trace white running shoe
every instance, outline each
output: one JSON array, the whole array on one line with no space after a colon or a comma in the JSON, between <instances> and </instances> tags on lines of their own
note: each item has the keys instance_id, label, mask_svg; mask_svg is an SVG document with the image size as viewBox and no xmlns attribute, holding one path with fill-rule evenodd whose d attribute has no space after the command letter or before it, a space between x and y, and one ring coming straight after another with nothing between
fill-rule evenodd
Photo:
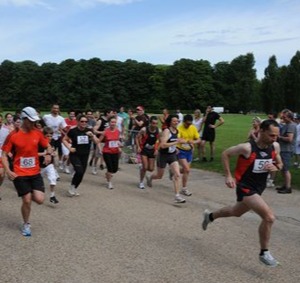
<instances>
[{"instance_id":1,"label":"white running shoe","mask_svg":"<svg viewBox=\"0 0 300 283\"><path fill-rule=\"evenodd\" d=\"M21 231L22 235L26 237L30 237L31 235L31 225L28 223L24 223L21 228Z\"/></svg>"},{"instance_id":2,"label":"white running shoe","mask_svg":"<svg viewBox=\"0 0 300 283\"><path fill-rule=\"evenodd\" d=\"M113 183L109 182L107 184L107 189L112 190L113 188L112 184Z\"/></svg>"},{"instance_id":3,"label":"white running shoe","mask_svg":"<svg viewBox=\"0 0 300 283\"><path fill-rule=\"evenodd\" d=\"M142 182L138 184L140 185L138 186L140 190L141 189L145 189L144 183Z\"/></svg>"},{"instance_id":4,"label":"white running shoe","mask_svg":"<svg viewBox=\"0 0 300 283\"><path fill-rule=\"evenodd\" d=\"M76 196L75 195L75 186L74 185L70 185L70 189L68 191L70 197Z\"/></svg>"},{"instance_id":5,"label":"white running shoe","mask_svg":"<svg viewBox=\"0 0 300 283\"><path fill-rule=\"evenodd\" d=\"M187 196L191 196L193 194L187 189L182 189L180 192L180 194Z\"/></svg>"},{"instance_id":6,"label":"white running shoe","mask_svg":"<svg viewBox=\"0 0 300 283\"><path fill-rule=\"evenodd\" d=\"M95 175L97 174L97 167L94 166L92 169L92 174Z\"/></svg>"},{"instance_id":7,"label":"white running shoe","mask_svg":"<svg viewBox=\"0 0 300 283\"><path fill-rule=\"evenodd\" d=\"M177 203L185 203L186 201L182 196L178 195L179 196L175 196L175 198L174 202Z\"/></svg>"},{"instance_id":8,"label":"white running shoe","mask_svg":"<svg viewBox=\"0 0 300 283\"><path fill-rule=\"evenodd\" d=\"M202 227L204 231L206 230L209 223L211 223L210 218L209 220L210 211L207 209L206 209L203 214L203 218Z\"/></svg>"},{"instance_id":9,"label":"white running shoe","mask_svg":"<svg viewBox=\"0 0 300 283\"><path fill-rule=\"evenodd\" d=\"M271 254L269 251L265 251L264 254L259 256L259 258L260 262L270 267L276 267L279 263Z\"/></svg>"},{"instance_id":10,"label":"white running shoe","mask_svg":"<svg viewBox=\"0 0 300 283\"><path fill-rule=\"evenodd\" d=\"M70 171L69 166L65 166L64 173L69 174L70 174Z\"/></svg>"},{"instance_id":11,"label":"white running shoe","mask_svg":"<svg viewBox=\"0 0 300 283\"><path fill-rule=\"evenodd\" d=\"M59 168L62 172L64 169L64 165L62 161L59 161Z\"/></svg>"},{"instance_id":12,"label":"white running shoe","mask_svg":"<svg viewBox=\"0 0 300 283\"><path fill-rule=\"evenodd\" d=\"M75 188L74 192L74 196L80 196L80 193L78 192L78 188Z\"/></svg>"}]
</instances>

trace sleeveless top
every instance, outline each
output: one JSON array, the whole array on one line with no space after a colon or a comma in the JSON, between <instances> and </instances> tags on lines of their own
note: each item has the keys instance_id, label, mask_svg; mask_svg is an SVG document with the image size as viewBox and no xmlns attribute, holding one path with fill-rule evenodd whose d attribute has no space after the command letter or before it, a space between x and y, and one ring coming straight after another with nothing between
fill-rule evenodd
<instances>
[{"instance_id":1,"label":"sleeveless top","mask_svg":"<svg viewBox=\"0 0 300 283\"><path fill-rule=\"evenodd\" d=\"M145 136L143 136L141 143L141 147L142 149L146 149L151 150L155 148L155 145L159 136L159 130L157 129L156 128L155 132L150 132L149 127L147 127Z\"/></svg>"},{"instance_id":2,"label":"sleeveless top","mask_svg":"<svg viewBox=\"0 0 300 283\"><path fill-rule=\"evenodd\" d=\"M275 160L276 153L273 144L264 149L259 148L254 141L250 141L251 149L251 153L248 159L241 155L238 158L236 167L235 172L236 183L240 186L251 189L260 190L262 191L266 186L266 182L269 171L265 170L264 167L266 164L271 163Z\"/></svg>"},{"instance_id":3,"label":"sleeveless top","mask_svg":"<svg viewBox=\"0 0 300 283\"><path fill-rule=\"evenodd\" d=\"M160 153L165 154L172 154L176 153L176 144L172 146L167 148L162 148L158 151L160 151ZM177 128L175 133L172 133L170 129L170 128L168 128L169 132L169 140L168 138L167 143L177 141L178 137L178 132Z\"/></svg>"}]
</instances>

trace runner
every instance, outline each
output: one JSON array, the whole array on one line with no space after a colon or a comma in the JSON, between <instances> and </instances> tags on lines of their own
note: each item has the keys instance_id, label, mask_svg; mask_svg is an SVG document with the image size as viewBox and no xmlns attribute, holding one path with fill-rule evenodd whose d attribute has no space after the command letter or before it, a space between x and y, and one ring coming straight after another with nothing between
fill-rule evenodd
<instances>
[{"instance_id":1,"label":"runner","mask_svg":"<svg viewBox=\"0 0 300 283\"><path fill-rule=\"evenodd\" d=\"M98 145L100 151L101 149L101 142L105 142L102 150L104 162L105 162L107 170L106 174L107 186L108 189L113 189L112 182L111 182L113 175L114 174L118 171L119 165L119 154L121 153L120 142L120 132L117 127L117 118L113 116L108 121L109 125L104 131L101 135L99 139L100 143Z\"/></svg>"},{"instance_id":2,"label":"runner","mask_svg":"<svg viewBox=\"0 0 300 283\"><path fill-rule=\"evenodd\" d=\"M51 156L51 162L47 164L45 164L45 156L47 155L47 151L42 147L39 146L39 154L38 152L39 158L39 162L41 169L41 173L42 177L46 176L48 180L50 188L50 202L54 204L58 204L59 202L56 197L55 194L55 187L57 183L56 178L56 174L54 164L54 157L56 153L54 150ZM52 128L45 126L42 130L43 135L49 140L49 144L52 138L53 132Z\"/></svg>"},{"instance_id":3,"label":"runner","mask_svg":"<svg viewBox=\"0 0 300 283\"><path fill-rule=\"evenodd\" d=\"M203 230L207 229L208 224L219 218L232 216L239 217L251 210L258 214L262 219L259 229L260 249L259 260L268 266L274 267L278 265L278 261L274 259L269 250L269 243L272 225L275 220L275 217L271 209L261 196L266 186L266 180L269 172L277 171L281 169L283 165L280 155L280 149L279 145L276 141L279 134L279 126L277 122L273 120L264 120L260 126L260 132L257 139L229 148L222 153L222 158L225 174L225 183L230 188L236 188L237 200L236 205L224 207L216 211L212 212L205 210L202 225ZM235 172L235 181L230 172L230 156L238 156L237 164Z\"/></svg>"},{"instance_id":4,"label":"runner","mask_svg":"<svg viewBox=\"0 0 300 283\"><path fill-rule=\"evenodd\" d=\"M70 129L63 139L63 144L67 147L70 152L69 156L71 164L72 164L75 172L72 179L69 191L69 197L79 196L78 187L82 181L86 170L90 151L92 141L98 143L99 141L92 131L92 130L87 127L88 120L86 116L80 113L77 117L78 126Z\"/></svg>"},{"instance_id":5,"label":"runner","mask_svg":"<svg viewBox=\"0 0 300 283\"><path fill-rule=\"evenodd\" d=\"M193 157L194 146L200 144L201 141L199 135L197 128L193 124L193 115L188 114L183 117L183 121L178 127L178 136L186 141L185 143L181 143L177 144L178 153L178 157L179 163L181 167L182 179L182 188L180 192L183 195L187 196L191 196L192 194L187 188L188 179L190 172L190 168Z\"/></svg>"},{"instance_id":6,"label":"runner","mask_svg":"<svg viewBox=\"0 0 300 283\"><path fill-rule=\"evenodd\" d=\"M2 159L3 165L10 180L13 180L18 196L22 198L22 204L21 211L23 219L22 231L22 235L27 236L31 236L31 228L29 220L32 200L38 204L42 204L44 200L44 189L45 191L43 180L40 174L40 168L38 158L38 145L48 149L45 156L45 163L48 164L51 160L52 149L48 141L39 130L36 129L34 123L40 119L37 114L34 108L30 107L25 107L21 113L21 118L23 122L19 131L15 132L7 138L3 146ZM8 154L13 151L14 152L13 167L13 171L10 169L8 159Z\"/></svg>"},{"instance_id":7,"label":"runner","mask_svg":"<svg viewBox=\"0 0 300 283\"><path fill-rule=\"evenodd\" d=\"M157 169L156 173L151 175L150 177L146 177L148 186L152 188L152 180L160 179L163 177L166 166L168 163L173 176L173 186L175 194L175 203L184 203L185 199L181 196L179 192L180 182L180 170L178 161L177 156L176 145L179 143L183 143L187 142L182 138L178 138L178 132L177 128L178 122L178 115L170 115L167 119L167 125L168 127L164 130L160 139L160 147L159 152L157 158Z\"/></svg>"},{"instance_id":8,"label":"runner","mask_svg":"<svg viewBox=\"0 0 300 283\"><path fill-rule=\"evenodd\" d=\"M147 171L153 172L155 164L155 158L158 152L159 138L158 120L156 116L150 116L150 125L141 129L136 137L137 153L141 155L142 166L139 171L140 171L140 178L139 189L145 189L144 183L143 181Z\"/></svg>"},{"instance_id":9,"label":"runner","mask_svg":"<svg viewBox=\"0 0 300 283\"><path fill-rule=\"evenodd\" d=\"M5 172L3 167L1 155L2 153L2 146L6 138L9 134L9 129L4 127L3 124L3 117L1 113L0 115L0 189L3 182L5 176ZM1 196L0 199L1 201Z\"/></svg>"}]
</instances>

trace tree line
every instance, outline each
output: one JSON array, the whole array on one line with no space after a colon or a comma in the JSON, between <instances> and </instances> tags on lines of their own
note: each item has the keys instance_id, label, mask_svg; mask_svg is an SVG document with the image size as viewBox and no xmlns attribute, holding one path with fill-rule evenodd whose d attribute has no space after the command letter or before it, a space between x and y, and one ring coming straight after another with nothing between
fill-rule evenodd
<instances>
[{"instance_id":1,"label":"tree line","mask_svg":"<svg viewBox=\"0 0 300 283\"><path fill-rule=\"evenodd\" d=\"M261 80L256 79L255 60L253 53L238 56L230 62L220 62L212 66L208 60L202 60L180 59L171 65L154 65L149 63L132 60L121 61L109 60L103 61L98 58L76 61L72 59L65 60L60 63L44 63L40 65L32 61L13 62L8 60L3 61L0 66L0 108L5 109L19 109L29 104L41 110L48 109L52 103L59 103L62 109L84 109L89 108L102 110L108 107L134 107L139 104L144 105L148 111L154 112L165 107L172 109L180 108L192 110L198 108L204 110L207 105L222 106L230 113L254 111L279 111L286 108L296 111L300 109L299 93L300 89L300 54L298 50L291 60L289 66L278 67L275 55L269 58L269 64L265 70L265 77Z\"/></svg>"}]
</instances>

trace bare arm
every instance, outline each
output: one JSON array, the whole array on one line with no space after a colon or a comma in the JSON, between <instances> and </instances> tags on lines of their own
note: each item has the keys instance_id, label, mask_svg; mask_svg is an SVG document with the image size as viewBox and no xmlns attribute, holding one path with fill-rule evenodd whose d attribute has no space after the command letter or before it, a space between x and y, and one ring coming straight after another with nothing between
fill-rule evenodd
<instances>
[{"instance_id":1,"label":"bare arm","mask_svg":"<svg viewBox=\"0 0 300 283\"><path fill-rule=\"evenodd\" d=\"M235 188L236 184L234 179L232 176L230 169L230 157L233 156L243 155L246 158L248 158L251 152L251 147L250 143L244 143L229 148L222 152L222 162L224 170L225 177L225 181L226 185L230 188Z\"/></svg>"}]
</instances>

